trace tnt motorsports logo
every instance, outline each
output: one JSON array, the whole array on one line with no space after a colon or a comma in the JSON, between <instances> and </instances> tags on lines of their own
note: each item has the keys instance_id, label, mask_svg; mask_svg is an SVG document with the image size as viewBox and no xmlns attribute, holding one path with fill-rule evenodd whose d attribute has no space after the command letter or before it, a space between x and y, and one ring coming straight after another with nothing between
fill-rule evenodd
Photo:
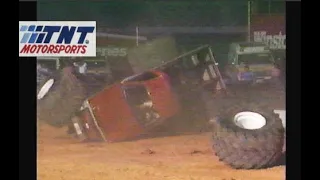
<instances>
[{"instance_id":1,"label":"tnt motorsports logo","mask_svg":"<svg viewBox=\"0 0 320 180\"><path fill-rule=\"evenodd\" d=\"M74 56L91 57L96 57L96 21L19 21L19 57L30 56L38 57L42 56L59 57L66 56L70 57Z\"/></svg>"}]
</instances>

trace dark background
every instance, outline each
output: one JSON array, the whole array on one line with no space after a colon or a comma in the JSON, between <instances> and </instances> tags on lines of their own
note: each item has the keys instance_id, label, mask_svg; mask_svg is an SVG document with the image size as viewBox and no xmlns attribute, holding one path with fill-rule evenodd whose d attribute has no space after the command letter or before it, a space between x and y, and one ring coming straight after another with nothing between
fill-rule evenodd
<instances>
[{"instance_id":1,"label":"dark background","mask_svg":"<svg viewBox=\"0 0 320 180\"><path fill-rule=\"evenodd\" d=\"M169 35L174 37L177 43L179 49L189 50L203 44L208 44L212 45L217 61L223 64L227 56L229 42L245 41L247 37L248 13L248 0L192 1L191 0L181 1L174 0L168 1L126 1L122 0L114 1L62 0L38 0L37 5L37 16L38 20L93 20L97 21L98 31L118 34L135 35L136 26L139 26L139 35L144 36L150 39L165 35ZM285 13L285 1L277 0L254 0L251 6L252 13L261 13L266 14Z\"/></svg>"}]
</instances>

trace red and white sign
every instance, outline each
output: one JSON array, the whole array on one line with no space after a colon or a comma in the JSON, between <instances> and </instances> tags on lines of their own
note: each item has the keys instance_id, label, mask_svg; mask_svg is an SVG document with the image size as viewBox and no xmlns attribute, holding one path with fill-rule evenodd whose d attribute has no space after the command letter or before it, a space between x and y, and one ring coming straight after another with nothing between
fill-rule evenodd
<instances>
[{"instance_id":1,"label":"red and white sign","mask_svg":"<svg viewBox=\"0 0 320 180\"><path fill-rule=\"evenodd\" d=\"M268 45L270 49L286 49L286 34L285 19L285 15L280 15L276 14L278 15L252 15L251 18L250 33L251 41L259 42L263 42L267 44Z\"/></svg>"}]
</instances>

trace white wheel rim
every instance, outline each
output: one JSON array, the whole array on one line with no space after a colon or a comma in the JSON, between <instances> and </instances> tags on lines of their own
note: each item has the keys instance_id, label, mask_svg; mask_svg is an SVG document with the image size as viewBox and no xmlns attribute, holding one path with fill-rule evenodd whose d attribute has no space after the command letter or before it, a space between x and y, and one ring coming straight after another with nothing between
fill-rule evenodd
<instances>
[{"instance_id":1,"label":"white wheel rim","mask_svg":"<svg viewBox=\"0 0 320 180\"><path fill-rule=\"evenodd\" d=\"M266 119L260 114L253 112L248 111L244 112L241 112L235 115L234 118L234 123L239 127L245 129L252 130L259 129L265 126L266 124Z\"/></svg>"},{"instance_id":2,"label":"white wheel rim","mask_svg":"<svg viewBox=\"0 0 320 180\"><path fill-rule=\"evenodd\" d=\"M39 100L43 98L49 91L51 87L52 87L54 83L54 79L49 79L41 88L38 94L37 95L37 99Z\"/></svg>"}]
</instances>

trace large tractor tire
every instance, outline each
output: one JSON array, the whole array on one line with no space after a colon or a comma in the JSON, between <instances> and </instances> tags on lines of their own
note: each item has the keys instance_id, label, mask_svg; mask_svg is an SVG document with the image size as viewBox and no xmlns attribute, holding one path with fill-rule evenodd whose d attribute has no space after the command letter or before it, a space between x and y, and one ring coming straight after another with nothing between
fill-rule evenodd
<instances>
[{"instance_id":1,"label":"large tractor tire","mask_svg":"<svg viewBox=\"0 0 320 180\"><path fill-rule=\"evenodd\" d=\"M236 169L255 169L266 168L277 164L282 155L282 150L284 142L284 129L279 115L274 113L273 110L264 107L246 106L242 106L240 104L227 110L214 122L213 141L213 148L220 161L222 161L227 164Z\"/></svg>"},{"instance_id":2,"label":"large tractor tire","mask_svg":"<svg viewBox=\"0 0 320 180\"><path fill-rule=\"evenodd\" d=\"M84 74L78 74L78 78L82 83L85 87L86 88L87 96L88 97L95 94L96 93L103 89L105 86L109 84L109 83L106 78L102 78L101 76L97 75L88 74L82 75Z\"/></svg>"},{"instance_id":3,"label":"large tractor tire","mask_svg":"<svg viewBox=\"0 0 320 180\"><path fill-rule=\"evenodd\" d=\"M39 121L43 121L53 126L57 127L61 127L71 123L71 119L75 112L79 110L82 104L86 97L86 92L85 88L79 80L75 75L71 67L65 67L60 73L53 77L49 77L43 81L40 85L38 89L37 96L37 118Z\"/></svg>"}]
</instances>

